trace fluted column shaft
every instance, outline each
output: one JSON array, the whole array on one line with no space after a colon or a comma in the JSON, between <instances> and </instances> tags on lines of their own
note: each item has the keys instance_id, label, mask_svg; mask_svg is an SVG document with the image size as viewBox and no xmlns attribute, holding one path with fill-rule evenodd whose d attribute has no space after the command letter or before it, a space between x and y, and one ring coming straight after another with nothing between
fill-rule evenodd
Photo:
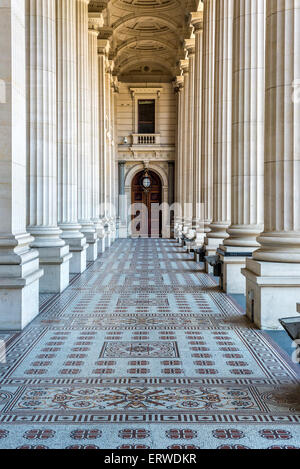
<instances>
[{"instance_id":1,"label":"fluted column shaft","mask_svg":"<svg viewBox=\"0 0 300 469\"><path fill-rule=\"evenodd\" d=\"M30 248L30 244L33 240L26 230L26 59L25 36L25 0L14 1L7 0L0 2L0 48L1 52L0 69L1 94L0 107L0 241L0 330L21 330L39 313L39 279L43 272L39 267L38 251Z\"/></svg>"},{"instance_id":2,"label":"fluted column shaft","mask_svg":"<svg viewBox=\"0 0 300 469\"><path fill-rule=\"evenodd\" d=\"M182 60L181 63L181 67L183 74L184 80L183 84L182 107L182 178L183 182L181 186L181 190L182 210L184 229L186 231L188 227L186 227L187 211L186 187L187 181L187 159L188 153L187 149L189 138L189 60Z\"/></svg>"},{"instance_id":3,"label":"fluted column shaft","mask_svg":"<svg viewBox=\"0 0 300 469\"><path fill-rule=\"evenodd\" d=\"M194 135L193 158L193 223L192 227L196 235L196 244L202 244L204 240L203 231L203 223L201 223L201 140L201 127L202 105L202 77L203 69L202 65L203 55L203 11L199 11L195 13L192 13L191 22L194 27L195 41L195 74L194 97Z\"/></svg>"},{"instance_id":4,"label":"fluted column shaft","mask_svg":"<svg viewBox=\"0 0 300 469\"><path fill-rule=\"evenodd\" d=\"M99 208L100 186L100 162L99 133L99 84L98 61L98 54L97 43L98 31L94 29L89 29L89 97L91 117L90 136L91 142L90 146L91 150L91 166L92 170L91 175L91 214L92 220L95 225L96 229L99 227L99 218L100 212Z\"/></svg>"},{"instance_id":5,"label":"fluted column shaft","mask_svg":"<svg viewBox=\"0 0 300 469\"><path fill-rule=\"evenodd\" d=\"M57 134L56 130L57 120L56 69L56 6L54 0L26 0L26 41L27 63L27 149L28 171L28 230L34 237L33 247L39 248L40 262L44 270L44 275L40 283L40 292L53 293L60 293L69 283L69 248L59 236L63 233L58 227L57 202Z\"/></svg>"},{"instance_id":6,"label":"fluted column shaft","mask_svg":"<svg viewBox=\"0 0 300 469\"><path fill-rule=\"evenodd\" d=\"M185 184L185 202L184 225L190 229L192 228L193 204L193 164L194 150L193 152L194 144L194 119L195 111L194 107L195 103L194 93L195 87L195 39L193 38L185 41L185 45L187 50L189 63L188 76L187 105L187 142L186 149Z\"/></svg>"},{"instance_id":7,"label":"fluted column shaft","mask_svg":"<svg viewBox=\"0 0 300 469\"><path fill-rule=\"evenodd\" d=\"M300 0L267 0L266 59L266 107L265 130L265 218L265 232L258 238L261 248L255 252L253 257L257 260L288 263L300 263L300 212L299 208L300 196L300 106L295 93L293 97L293 86L300 77Z\"/></svg>"},{"instance_id":8,"label":"fluted column shaft","mask_svg":"<svg viewBox=\"0 0 300 469\"><path fill-rule=\"evenodd\" d=\"M225 242L225 246L232 246L252 248L258 246L256 238L262 232L264 221L263 217L264 209L263 195L264 187L264 110L265 94L264 81L265 59L265 0L234 0L233 81L232 167L232 223L228 230L230 236Z\"/></svg>"},{"instance_id":9,"label":"fluted column shaft","mask_svg":"<svg viewBox=\"0 0 300 469\"><path fill-rule=\"evenodd\" d=\"M202 116L201 143L201 152L202 156L201 167L201 177L203 213L204 229L206 233L210 231L209 227L213 217L213 151L213 137L214 115L214 87L215 65L215 28L216 0L204 0L203 39L203 73Z\"/></svg>"},{"instance_id":10,"label":"fluted column shaft","mask_svg":"<svg viewBox=\"0 0 300 469\"><path fill-rule=\"evenodd\" d=\"M35 238L33 245L37 247L64 246L65 242L58 237L61 233L57 225L57 162L56 129L56 29L55 21L56 13L54 0L26 0L26 40L27 62L27 131L28 179L28 229Z\"/></svg>"},{"instance_id":11,"label":"fluted column shaft","mask_svg":"<svg viewBox=\"0 0 300 469\"><path fill-rule=\"evenodd\" d=\"M111 117L112 98L111 91L111 78L110 61L107 62L105 77L106 99L106 108L105 124L107 145L106 160L107 181L105 197L106 207L106 216L109 220L111 213L111 205L112 185L112 150Z\"/></svg>"},{"instance_id":12,"label":"fluted column shaft","mask_svg":"<svg viewBox=\"0 0 300 469\"><path fill-rule=\"evenodd\" d=\"M107 56L109 44L107 40L98 40L98 61L99 83L99 113L100 135L99 149L100 153L100 218L103 220L106 214L106 203L107 183L108 179L107 172L107 161L106 157L107 149L106 122L106 109L107 105L106 90L106 70Z\"/></svg>"},{"instance_id":13,"label":"fluted column shaft","mask_svg":"<svg viewBox=\"0 0 300 469\"><path fill-rule=\"evenodd\" d=\"M183 158L182 144L183 132L183 93L184 95L183 86L184 80L183 76L178 76L174 85L177 93L177 140L176 145L177 149L176 156L175 177L176 181L175 188L175 228L174 226L175 237L179 238L181 233L182 223L182 210L183 204L181 194L182 196L182 188L183 180L182 176L183 172L182 168Z\"/></svg>"},{"instance_id":14,"label":"fluted column shaft","mask_svg":"<svg viewBox=\"0 0 300 469\"><path fill-rule=\"evenodd\" d=\"M88 242L90 241L90 234L96 232L92 221L91 206L91 142L90 138L91 118L89 96L89 82L88 77L89 69L88 36L88 0L76 0L77 19L76 23L77 39L77 78L78 82L77 93L78 106L77 111L77 127L78 149L78 218Z\"/></svg>"},{"instance_id":15,"label":"fluted column shaft","mask_svg":"<svg viewBox=\"0 0 300 469\"><path fill-rule=\"evenodd\" d=\"M211 231L208 235L208 239L214 239L216 244L220 244L228 235L226 231L229 226L231 218L231 143L232 139L231 135L232 131L232 69L233 35L233 0L217 0L216 5L216 42L215 73L215 96L214 100L215 104L214 118L213 175L213 221L211 225Z\"/></svg>"},{"instance_id":16,"label":"fluted column shaft","mask_svg":"<svg viewBox=\"0 0 300 469\"><path fill-rule=\"evenodd\" d=\"M111 75L111 83L110 87L111 95L110 127L111 142L111 183L110 206L110 221L111 239L113 243L116 239L116 235L117 209L117 175L116 152L116 131L115 118L116 114L117 98L118 88L114 79L113 75Z\"/></svg>"},{"instance_id":17,"label":"fluted column shaft","mask_svg":"<svg viewBox=\"0 0 300 469\"><path fill-rule=\"evenodd\" d=\"M80 232L81 226L78 222L78 164L77 157L78 153L77 100L77 20L76 9L77 3L73 0L56 0L57 22L57 130L58 160L58 213L59 227L63 230L62 238L69 244L73 257L71 261L71 272L80 273L85 269L86 264L83 253L87 246L84 235Z\"/></svg>"}]
</instances>

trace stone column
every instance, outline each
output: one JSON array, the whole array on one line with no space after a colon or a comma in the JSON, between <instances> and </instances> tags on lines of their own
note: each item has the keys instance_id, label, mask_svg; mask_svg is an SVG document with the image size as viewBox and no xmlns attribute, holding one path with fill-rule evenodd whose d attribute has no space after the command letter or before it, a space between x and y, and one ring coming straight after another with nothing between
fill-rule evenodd
<instances>
[{"instance_id":1,"label":"stone column","mask_svg":"<svg viewBox=\"0 0 300 469\"><path fill-rule=\"evenodd\" d=\"M186 198L187 168L188 163L187 160L187 149L189 134L189 107L188 109L189 101L189 60L185 59L180 61L180 66L183 76L182 108L182 132L181 136L182 150L181 156L182 158L182 163L181 168L182 172L181 176L182 180L181 188L182 212L182 222L183 226L182 230L186 235L189 230L191 228L184 223L188 220L187 214Z\"/></svg>"},{"instance_id":2,"label":"stone column","mask_svg":"<svg viewBox=\"0 0 300 469\"><path fill-rule=\"evenodd\" d=\"M186 143L184 151L186 155L185 158L184 174L185 188L184 224L184 231L188 234L189 238L191 236L193 208L193 164L194 130L194 108L195 68L195 38L185 40L185 47L188 57L188 72L185 76L185 106L186 112L185 119L187 120L186 131L187 132L185 141Z\"/></svg>"},{"instance_id":3,"label":"stone column","mask_svg":"<svg viewBox=\"0 0 300 469\"><path fill-rule=\"evenodd\" d=\"M201 140L201 153L202 157L201 164L201 196L203 213L202 218L204 225L204 230L206 234L210 231L210 226L213 215L212 207L213 197L213 137L214 115L214 92L215 60L215 28L216 0L204 0L203 35L203 57L202 100L202 117Z\"/></svg>"},{"instance_id":4,"label":"stone column","mask_svg":"<svg viewBox=\"0 0 300 469\"><path fill-rule=\"evenodd\" d=\"M78 206L77 199L78 182L77 177L78 173L77 158L77 65L76 58L76 2L72 0L56 0L57 22L57 130L58 152L58 214L59 226L63 232L61 236L69 246L72 256L70 263L70 273L82 273L86 268L86 251L88 246L85 238L81 231L81 226L78 222Z\"/></svg>"},{"instance_id":5,"label":"stone column","mask_svg":"<svg viewBox=\"0 0 300 469\"><path fill-rule=\"evenodd\" d=\"M0 217L1 221L0 226L0 330L22 330L39 312L39 279L43 273L39 266L38 251L29 247L33 239L26 231L26 62L25 39L25 0L13 1L8 0L0 2L0 47L1 51L0 70L1 92L0 113Z\"/></svg>"},{"instance_id":6,"label":"stone column","mask_svg":"<svg viewBox=\"0 0 300 469\"><path fill-rule=\"evenodd\" d=\"M89 0L76 0L76 7L77 13L76 17L77 47L77 126L78 152L78 218L81 225L81 231L84 235L87 241L88 246L87 253L87 261L95 261L98 255L97 236L96 230L92 218L92 203L91 182L92 176L91 141L90 136L91 122L91 118L89 98L89 70L88 7Z\"/></svg>"},{"instance_id":7,"label":"stone column","mask_svg":"<svg viewBox=\"0 0 300 469\"><path fill-rule=\"evenodd\" d=\"M111 61L106 60L105 79L105 92L106 104L105 108L106 112L105 119L105 127L106 149L105 159L106 161L106 181L105 204L105 220L104 218L106 235L105 244L106 248L110 248L112 242L111 223L111 207L112 181L112 151L111 118Z\"/></svg>"},{"instance_id":8,"label":"stone column","mask_svg":"<svg viewBox=\"0 0 300 469\"><path fill-rule=\"evenodd\" d=\"M103 253L105 250L105 239L106 235L105 231L106 203L106 198L108 178L107 171L107 161L106 157L107 153L106 120L106 108L107 104L106 93L106 69L107 57L109 50L109 41L104 39L98 39L98 61L99 83L99 108L100 140L99 144L100 160L100 219L103 227L98 231L99 245L99 253Z\"/></svg>"},{"instance_id":9,"label":"stone column","mask_svg":"<svg viewBox=\"0 0 300 469\"><path fill-rule=\"evenodd\" d=\"M98 60L98 45L97 45L99 30L103 23L103 19L102 14L90 13L89 18L89 98L91 118L90 136L91 142L91 166L92 170L91 179L91 218L97 233L97 240L99 230L102 230L102 225L100 219L100 209L99 205L100 201L100 157L99 134L99 83Z\"/></svg>"},{"instance_id":10,"label":"stone column","mask_svg":"<svg viewBox=\"0 0 300 469\"><path fill-rule=\"evenodd\" d=\"M220 244L228 237L227 230L230 224L231 218L231 159L232 105L232 64L233 42L233 0L225 0L227 1L216 0L216 42L215 49L216 53L215 60L215 90L214 103L215 109L214 113L213 180L213 220L210 226L211 232L207 234L205 242L206 246L206 253L210 256L215 255Z\"/></svg>"},{"instance_id":11,"label":"stone column","mask_svg":"<svg viewBox=\"0 0 300 469\"><path fill-rule=\"evenodd\" d=\"M26 0L26 41L27 63L27 153L28 175L28 230L34 238L34 242L30 245L39 251L40 265L44 271L44 275L40 281L40 291L44 293L60 293L69 285L69 263L71 256L69 252L69 246L59 237L62 233L57 224L57 144L56 123L57 119L56 90L56 9L54 0Z\"/></svg>"},{"instance_id":12,"label":"stone column","mask_svg":"<svg viewBox=\"0 0 300 469\"><path fill-rule=\"evenodd\" d=\"M227 293L238 294L245 294L246 288L245 279L241 272L241 268L245 267L247 257L252 257L252 253L258 246L257 237L263 230L264 158L264 130L265 72L265 0L234 0L233 95L232 154L232 223L228 230L229 237L221 248L223 287Z\"/></svg>"},{"instance_id":13,"label":"stone column","mask_svg":"<svg viewBox=\"0 0 300 469\"><path fill-rule=\"evenodd\" d=\"M244 273L246 277L247 314L262 329L279 329L278 319L295 315L295 306L299 298L300 276L300 212L299 208L300 194L300 110L299 95L293 88L298 82L300 75L300 0L267 0L266 5L267 24L266 29L266 84L264 173L265 189L265 198L264 231L258 239L261 246L253 255L253 259L247 259Z\"/></svg>"},{"instance_id":14,"label":"stone column","mask_svg":"<svg viewBox=\"0 0 300 469\"><path fill-rule=\"evenodd\" d=\"M169 161L168 164L168 201L169 213L168 211L169 229L170 237L174 239L174 212L175 190L174 186L175 180L175 168L174 161Z\"/></svg>"},{"instance_id":15,"label":"stone column","mask_svg":"<svg viewBox=\"0 0 300 469\"><path fill-rule=\"evenodd\" d=\"M204 227L201 218L202 213L201 212L201 123L202 101L202 77L203 69L202 65L203 57L203 3L200 11L191 14L191 23L194 27L195 41L195 69L194 102L194 134L193 157L193 219L192 228L195 234L194 248L196 249L203 245L204 239Z\"/></svg>"},{"instance_id":16,"label":"stone column","mask_svg":"<svg viewBox=\"0 0 300 469\"><path fill-rule=\"evenodd\" d=\"M110 132L111 154L111 182L110 205L110 221L111 243L115 242L117 235L117 194L118 190L117 183L117 173L116 148L116 141L117 143L116 132L115 118L116 112L117 96L119 91L117 77L111 73L111 82L110 91L111 95L110 118ZM111 69L113 73L114 65L112 61L112 65Z\"/></svg>"},{"instance_id":17,"label":"stone column","mask_svg":"<svg viewBox=\"0 0 300 469\"><path fill-rule=\"evenodd\" d=\"M174 231L175 237L179 243L182 232L183 224L183 206L182 195L183 173L182 169L183 157L182 145L183 133L183 99L184 93L183 89L184 83L184 76L177 76L174 84L175 90L177 93L177 114L178 118L177 125L177 141L176 164L175 168L176 172L176 180L175 191L176 195L175 199L175 224Z\"/></svg>"},{"instance_id":18,"label":"stone column","mask_svg":"<svg viewBox=\"0 0 300 469\"><path fill-rule=\"evenodd\" d=\"M127 214L126 212L127 208L127 204L125 186L125 174L126 162L124 161L120 161L118 165L119 192L119 218L120 222L119 227L119 237L122 238L127 238Z\"/></svg>"}]
</instances>

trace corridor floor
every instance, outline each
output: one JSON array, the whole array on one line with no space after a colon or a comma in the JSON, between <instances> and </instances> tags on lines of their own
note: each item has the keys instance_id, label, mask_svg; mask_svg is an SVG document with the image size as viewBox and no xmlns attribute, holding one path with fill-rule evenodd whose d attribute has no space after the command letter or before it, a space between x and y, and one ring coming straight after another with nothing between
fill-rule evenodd
<instances>
[{"instance_id":1,"label":"corridor floor","mask_svg":"<svg viewBox=\"0 0 300 469\"><path fill-rule=\"evenodd\" d=\"M219 290L213 281L173 240L119 240L82 275L73 278L71 286L61 295L42 295L40 316L20 334L0 334L0 338L6 342L7 364L0 364L0 448L158 448L190 449L197 448L300 448L300 367L292 362L265 333L255 330L232 300Z\"/></svg>"}]
</instances>

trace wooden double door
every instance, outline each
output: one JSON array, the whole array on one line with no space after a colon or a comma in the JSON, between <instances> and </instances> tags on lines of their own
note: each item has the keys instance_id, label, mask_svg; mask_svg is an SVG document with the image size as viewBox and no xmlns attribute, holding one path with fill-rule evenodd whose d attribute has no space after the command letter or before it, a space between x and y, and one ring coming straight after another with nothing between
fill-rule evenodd
<instances>
[{"instance_id":1,"label":"wooden double door","mask_svg":"<svg viewBox=\"0 0 300 469\"><path fill-rule=\"evenodd\" d=\"M132 205L132 237L141 237L146 238L148 237L157 238L162 236L162 214L161 210L162 196L162 188L161 181L158 175L152 171L148 171L148 175L151 181L150 189L146 191L143 186L143 178L146 172L142 171L135 176L132 183L132 195L131 199Z\"/></svg>"}]
</instances>

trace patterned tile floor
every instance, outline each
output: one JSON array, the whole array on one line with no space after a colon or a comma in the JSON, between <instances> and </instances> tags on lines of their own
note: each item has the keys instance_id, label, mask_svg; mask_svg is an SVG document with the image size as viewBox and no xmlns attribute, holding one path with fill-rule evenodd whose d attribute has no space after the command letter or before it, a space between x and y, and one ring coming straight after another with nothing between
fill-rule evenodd
<instances>
[{"instance_id":1,"label":"patterned tile floor","mask_svg":"<svg viewBox=\"0 0 300 469\"><path fill-rule=\"evenodd\" d=\"M300 448L300 371L267 335L253 328L236 304L216 287L215 282L172 240L120 240L81 276L73 276L71 286L61 295L42 295L40 316L20 334L0 334L7 347L7 363L0 365L0 448L158 448Z\"/></svg>"}]
</instances>

